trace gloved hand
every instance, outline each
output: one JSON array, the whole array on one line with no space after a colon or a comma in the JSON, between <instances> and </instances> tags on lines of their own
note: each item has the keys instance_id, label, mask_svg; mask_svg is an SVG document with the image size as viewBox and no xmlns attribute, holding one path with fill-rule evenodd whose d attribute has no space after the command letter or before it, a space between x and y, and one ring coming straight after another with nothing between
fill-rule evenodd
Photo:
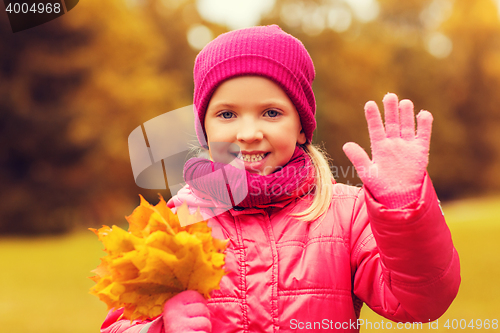
<instances>
[{"instance_id":1,"label":"gloved hand","mask_svg":"<svg viewBox=\"0 0 500 333\"><path fill-rule=\"evenodd\" d=\"M403 100L398 104L397 95L388 93L383 100L385 115L385 129L376 103L372 101L367 102L365 106L365 115L367 120L373 159L369 158L366 152L357 144L352 142L346 143L342 148L355 167L360 178L365 186L378 201L389 208L399 208L407 205L417 200L420 194L427 166L432 123L433 119L431 113L422 110L417 116L417 133L415 137L415 129L413 103L409 100Z\"/></svg>"},{"instance_id":2,"label":"gloved hand","mask_svg":"<svg viewBox=\"0 0 500 333\"><path fill-rule=\"evenodd\" d=\"M205 332L210 333L212 328L210 318L210 313L205 299L198 291L188 290L180 293L168 300L164 305L163 316L165 333Z\"/></svg>"}]
</instances>

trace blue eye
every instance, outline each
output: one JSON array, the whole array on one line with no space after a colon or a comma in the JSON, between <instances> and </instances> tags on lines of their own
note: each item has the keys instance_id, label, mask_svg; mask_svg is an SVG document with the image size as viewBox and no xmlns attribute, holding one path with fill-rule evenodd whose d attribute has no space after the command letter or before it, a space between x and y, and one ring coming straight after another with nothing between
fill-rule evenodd
<instances>
[{"instance_id":1,"label":"blue eye","mask_svg":"<svg viewBox=\"0 0 500 333\"><path fill-rule=\"evenodd\" d=\"M269 117L273 117L273 118L278 116L280 113L278 111L274 110L269 110L266 112Z\"/></svg>"},{"instance_id":2,"label":"blue eye","mask_svg":"<svg viewBox=\"0 0 500 333\"><path fill-rule=\"evenodd\" d=\"M229 119L232 118L233 114L233 113L229 111L226 111L221 113L218 115L225 119Z\"/></svg>"}]
</instances>

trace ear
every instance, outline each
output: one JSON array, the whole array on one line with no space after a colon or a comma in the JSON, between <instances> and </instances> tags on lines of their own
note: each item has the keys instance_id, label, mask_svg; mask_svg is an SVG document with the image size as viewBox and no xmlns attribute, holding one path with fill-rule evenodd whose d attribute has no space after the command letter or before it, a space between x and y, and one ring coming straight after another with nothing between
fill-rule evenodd
<instances>
[{"instance_id":1,"label":"ear","mask_svg":"<svg viewBox=\"0 0 500 333\"><path fill-rule=\"evenodd\" d=\"M301 145L302 145L306 143L306 136L304 132L301 127L301 129L300 132L297 138L297 143Z\"/></svg>"}]
</instances>

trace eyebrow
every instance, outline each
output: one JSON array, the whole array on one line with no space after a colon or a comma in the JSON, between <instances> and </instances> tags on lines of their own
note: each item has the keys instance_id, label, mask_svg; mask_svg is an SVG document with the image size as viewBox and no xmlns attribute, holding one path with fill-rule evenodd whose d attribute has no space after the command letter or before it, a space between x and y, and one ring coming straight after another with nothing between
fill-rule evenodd
<instances>
[{"instance_id":1,"label":"eyebrow","mask_svg":"<svg viewBox=\"0 0 500 333\"><path fill-rule=\"evenodd\" d=\"M210 107L213 108L222 108L220 107L227 108L232 108L236 107L236 104L226 103L218 103Z\"/></svg>"},{"instance_id":2,"label":"eyebrow","mask_svg":"<svg viewBox=\"0 0 500 333\"><path fill-rule=\"evenodd\" d=\"M285 104L280 102L276 100L268 100L264 102L257 105L258 107L265 108L272 106L277 106L283 108L287 107L286 106ZM222 103L217 103L210 107L210 109L227 108L233 109L238 107L238 104L220 102Z\"/></svg>"}]
</instances>

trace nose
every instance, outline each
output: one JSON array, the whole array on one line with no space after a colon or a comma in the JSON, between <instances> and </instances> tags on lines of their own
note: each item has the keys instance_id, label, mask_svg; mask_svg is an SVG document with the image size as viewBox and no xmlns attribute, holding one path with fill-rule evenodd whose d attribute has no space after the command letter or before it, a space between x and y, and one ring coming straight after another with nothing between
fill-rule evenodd
<instances>
[{"instance_id":1,"label":"nose","mask_svg":"<svg viewBox=\"0 0 500 333\"><path fill-rule=\"evenodd\" d=\"M238 129L238 132L236 137L238 141L250 143L255 141L259 141L263 139L263 132L255 121L249 120L251 121L248 121L242 122Z\"/></svg>"}]
</instances>

